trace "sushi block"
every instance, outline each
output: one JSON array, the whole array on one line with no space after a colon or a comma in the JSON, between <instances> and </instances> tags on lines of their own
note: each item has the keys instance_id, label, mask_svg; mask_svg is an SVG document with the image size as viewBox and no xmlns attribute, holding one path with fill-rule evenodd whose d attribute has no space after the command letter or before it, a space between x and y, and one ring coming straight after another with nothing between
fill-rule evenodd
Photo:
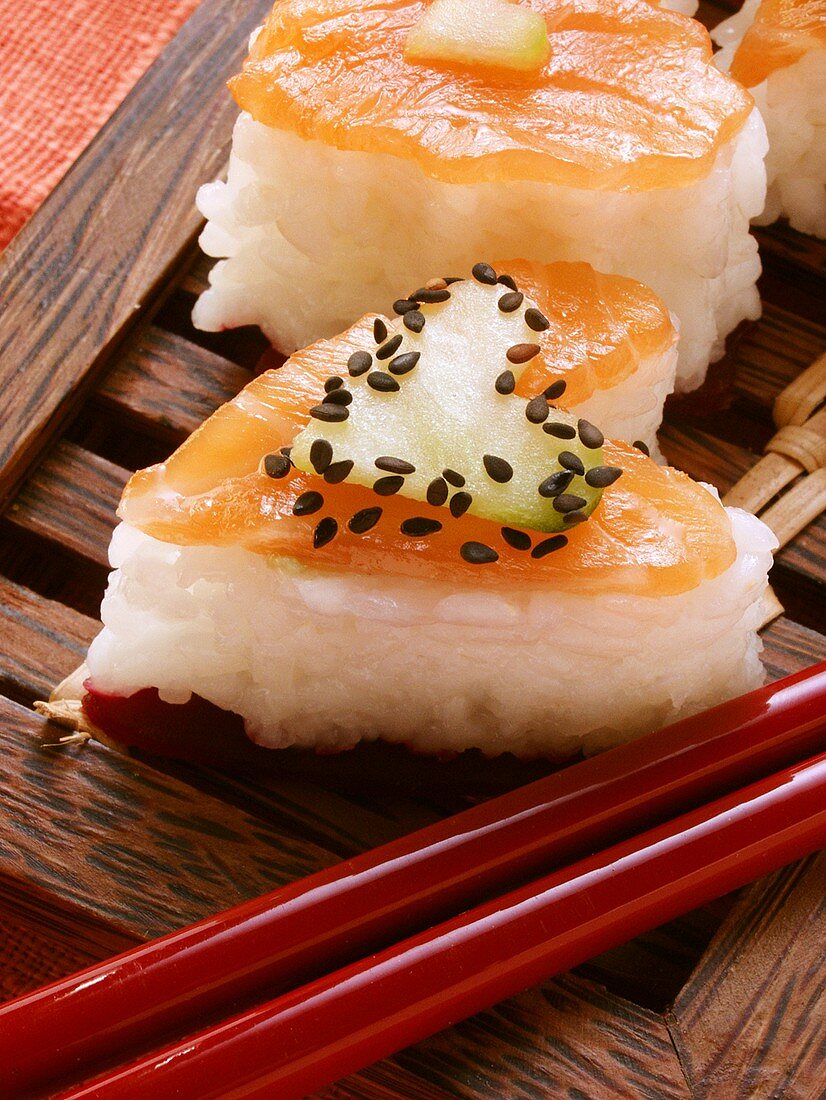
<instances>
[{"instance_id":1,"label":"sushi block","mask_svg":"<svg viewBox=\"0 0 826 1100\"><path fill-rule=\"evenodd\" d=\"M368 316L340 336L316 344L260 377L209 419L167 462L135 474L124 492L110 554L113 570L102 608L103 630L90 647L84 707L87 720L116 740L156 703L174 725L216 728L215 706L260 745L334 751L379 738L439 754L475 747L487 754L564 757L616 743L754 687L763 679L757 632L775 538L760 519L722 505L713 490L651 460L642 448L605 438L599 426L560 404L566 390L564 354L556 366L539 342L553 326L513 278L480 262L469 279L434 280L397 304L396 317ZM578 367L566 371L574 389Z\"/></svg>"},{"instance_id":2,"label":"sushi block","mask_svg":"<svg viewBox=\"0 0 826 1100\"><path fill-rule=\"evenodd\" d=\"M194 310L195 325L208 331L255 323L284 354L342 330L354 316L382 308L396 287L439 271L465 271L481 255L589 262L599 270L627 275L653 287L680 321L678 391L699 387L710 361L722 354L726 335L743 319L759 316L757 245L749 232L750 219L764 207L766 133L748 92L713 66L709 34L698 22L644 0L524 0L518 6L483 0L280 0L251 44L248 60L229 86L242 112L235 127L227 179L202 186L197 203L208 221L200 245L218 261ZM515 9L531 19L512 20L505 35L497 22L499 8ZM544 29L546 48L535 40L537 20Z\"/></svg>"},{"instance_id":3,"label":"sushi block","mask_svg":"<svg viewBox=\"0 0 826 1100\"><path fill-rule=\"evenodd\" d=\"M770 143L766 163L768 186L766 208L756 222L766 225L781 216L787 217L795 230L826 238L826 0L746 0L740 12L718 25L712 36L722 48L715 59L718 65L745 85L754 97L765 122Z\"/></svg>"}]
</instances>

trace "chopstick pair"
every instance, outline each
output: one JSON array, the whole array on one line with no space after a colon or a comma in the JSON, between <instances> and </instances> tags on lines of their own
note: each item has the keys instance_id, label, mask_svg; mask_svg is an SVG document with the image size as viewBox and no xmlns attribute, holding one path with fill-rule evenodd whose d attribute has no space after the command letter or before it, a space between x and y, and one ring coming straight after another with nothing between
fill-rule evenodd
<instances>
[{"instance_id":1,"label":"chopstick pair","mask_svg":"<svg viewBox=\"0 0 826 1100\"><path fill-rule=\"evenodd\" d=\"M29 995L0 1008L0 1059L7 1081L30 1092L70 1075L88 1079L98 1066L192 1031L213 1014L233 1012L240 1000L275 998L65 1094L75 1096L130 1096L145 1092L150 1077L153 1094L188 1096L298 1096L395 1049L813 849L826 838L824 760L799 763L823 745L826 699L826 663L566 770Z\"/></svg>"}]
</instances>

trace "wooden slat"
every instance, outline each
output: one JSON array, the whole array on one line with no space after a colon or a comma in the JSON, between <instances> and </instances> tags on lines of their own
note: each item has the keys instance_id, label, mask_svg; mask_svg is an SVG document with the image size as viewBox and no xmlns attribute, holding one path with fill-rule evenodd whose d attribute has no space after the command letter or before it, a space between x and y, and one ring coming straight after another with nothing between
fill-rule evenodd
<instances>
[{"instance_id":1,"label":"wooden slat","mask_svg":"<svg viewBox=\"0 0 826 1100\"><path fill-rule=\"evenodd\" d=\"M117 954L142 942L140 937L108 926L83 909L60 904L54 896L40 892L30 881L23 884L3 879L0 901L0 925L3 931L0 941L0 1000L6 1000Z\"/></svg>"},{"instance_id":2,"label":"wooden slat","mask_svg":"<svg viewBox=\"0 0 826 1100\"><path fill-rule=\"evenodd\" d=\"M0 652L0 692L18 699L47 698L53 687L83 661L87 647L99 628L99 624L58 602L46 599L0 576L0 635L3 643Z\"/></svg>"},{"instance_id":3,"label":"wooden slat","mask_svg":"<svg viewBox=\"0 0 826 1100\"><path fill-rule=\"evenodd\" d=\"M826 636L785 617L781 616L764 629L761 634L764 646L762 657L769 680L779 679L816 663L826 660Z\"/></svg>"},{"instance_id":4,"label":"wooden slat","mask_svg":"<svg viewBox=\"0 0 826 1100\"><path fill-rule=\"evenodd\" d=\"M194 431L216 409L234 396L250 381L251 375L247 370L179 336L154 326L148 326L122 348L95 391L95 402L110 410L116 411L148 434L176 443Z\"/></svg>"},{"instance_id":5,"label":"wooden slat","mask_svg":"<svg viewBox=\"0 0 826 1100\"><path fill-rule=\"evenodd\" d=\"M826 347L826 326L807 320L767 303L760 321L738 342L736 355L737 367L734 383L735 392L745 400L753 402L770 414L776 396L811 364Z\"/></svg>"},{"instance_id":6,"label":"wooden slat","mask_svg":"<svg viewBox=\"0 0 826 1100\"><path fill-rule=\"evenodd\" d=\"M117 521L115 511L129 472L71 442L60 440L29 478L8 510L7 519L13 525L55 543L84 559L104 566L108 565L107 551L112 531Z\"/></svg>"},{"instance_id":7,"label":"wooden slat","mask_svg":"<svg viewBox=\"0 0 826 1100\"><path fill-rule=\"evenodd\" d=\"M93 743L78 749L48 749L42 746L55 743L62 732L23 707L0 698L0 881L23 882L35 876L40 890L52 895L58 903L86 912L110 928L145 940L333 863L334 856L311 842L291 839L263 821L201 793L141 763Z\"/></svg>"},{"instance_id":8,"label":"wooden slat","mask_svg":"<svg viewBox=\"0 0 826 1100\"><path fill-rule=\"evenodd\" d=\"M682 1100L691 1096L670 1035L662 1018L569 974L543 987L529 991L409 1049L394 1057L317 1094L317 1100L434 1100L450 1096L474 1100L546 1100L568 1097L572 1100Z\"/></svg>"},{"instance_id":9,"label":"wooden slat","mask_svg":"<svg viewBox=\"0 0 826 1100\"><path fill-rule=\"evenodd\" d=\"M695 1097L780 1097L803 1100L823 1095L824 1075L823 1033L826 1016L826 989L822 976L823 947L826 942L826 853L794 865L752 886L716 936L707 953L674 1005L671 1017L672 1032Z\"/></svg>"},{"instance_id":10,"label":"wooden slat","mask_svg":"<svg viewBox=\"0 0 826 1100\"><path fill-rule=\"evenodd\" d=\"M0 424L0 504L5 500L81 399L111 350L189 248L200 222L192 200L197 184L216 175L225 161L235 107L223 83L240 62L249 34L271 6L269 0L204 0L192 17L0 259L0 386L5 412ZM209 140L204 137L204 119L209 119Z\"/></svg>"}]
</instances>

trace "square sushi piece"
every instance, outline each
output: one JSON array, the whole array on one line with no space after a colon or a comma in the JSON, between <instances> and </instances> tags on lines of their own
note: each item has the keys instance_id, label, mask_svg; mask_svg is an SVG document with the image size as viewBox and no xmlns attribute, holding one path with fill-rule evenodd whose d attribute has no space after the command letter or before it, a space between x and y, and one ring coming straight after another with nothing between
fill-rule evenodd
<instances>
[{"instance_id":1,"label":"square sushi piece","mask_svg":"<svg viewBox=\"0 0 826 1100\"><path fill-rule=\"evenodd\" d=\"M714 62L745 85L754 97L767 129L770 147L766 160L768 190L765 210L756 221L766 225L781 216L787 217L795 230L826 238L826 0L746 0L739 12L715 28L713 38L722 47Z\"/></svg>"},{"instance_id":2,"label":"square sushi piece","mask_svg":"<svg viewBox=\"0 0 826 1100\"><path fill-rule=\"evenodd\" d=\"M441 0L280 0L252 42L246 64L229 85L241 111L235 128L227 179L203 186L197 201L208 222L200 241L206 253L219 259L193 312L196 325L208 331L255 323L285 353L337 332L367 310L382 310L398 286L440 272L465 272L477 258L516 255L538 262L585 260L603 271L628 275L654 288L679 320L681 338L676 388L684 391L701 385L709 362L723 354L725 336L742 320L759 316L757 248L748 223L764 207L766 133L749 93L713 65L711 39L699 22L644 0L519 0L528 13L544 21L548 50L535 51L528 30L514 31L512 62L531 47L532 69L509 69L507 56L490 57L482 50L491 9L481 0L478 20L465 18L452 41L443 27L429 49L421 44L421 26Z\"/></svg>"},{"instance_id":3,"label":"square sushi piece","mask_svg":"<svg viewBox=\"0 0 826 1100\"><path fill-rule=\"evenodd\" d=\"M597 394L610 421L612 388L628 401L628 360L673 363L673 334L665 308L648 291L624 278L604 277L604 311L587 325L575 288L594 286L585 264L549 268L513 261L503 273L481 261L466 278L434 279L396 301L395 315L367 315L339 336L316 343L255 380L207 421L164 463L135 474L124 492L110 554L113 571L102 608L103 630L90 647L84 706L87 721L112 738L128 742L152 698L176 727L208 703L262 746L342 750L368 739L400 742L420 751L565 757L620 742L757 686L763 677L757 631L775 539L763 523L747 513L723 507L713 490L649 459L644 446L612 440L582 413ZM549 293L568 278L567 296Z\"/></svg>"}]
</instances>

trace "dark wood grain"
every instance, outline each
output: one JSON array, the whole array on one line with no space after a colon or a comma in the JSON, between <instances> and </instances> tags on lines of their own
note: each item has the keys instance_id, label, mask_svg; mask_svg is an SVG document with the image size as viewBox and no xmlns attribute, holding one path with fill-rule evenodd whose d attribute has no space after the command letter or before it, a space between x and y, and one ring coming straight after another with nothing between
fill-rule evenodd
<instances>
[{"instance_id":1,"label":"dark wood grain","mask_svg":"<svg viewBox=\"0 0 826 1100\"><path fill-rule=\"evenodd\" d=\"M37 535L89 561L104 566L108 565L107 547L116 522L115 511L129 472L71 442L60 440L26 481L7 512L7 521L14 526Z\"/></svg>"},{"instance_id":2,"label":"dark wood grain","mask_svg":"<svg viewBox=\"0 0 826 1100\"><path fill-rule=\"evenodd\" d=\"M0 263L0 498L12 504L0 526L0 689L26 704L75 666L93 630L117 499L130 469L158 459L251 378L264 346L254 329L205 335L191 329L192 297L203 289L211 261L193 254L195 185L220 172L234 109L222 85L269 0L207 0ZM23 707L3 699L0 712L0 996L9 995L406 831L541 774L547 765L485 760L474 754L438 765L396 747L373 744L335 758L275 752L246 770L131 758L99 745L45 750L62 734ZM823 934L816 890L823 866L806 864L677 920L324 1091L323 1100L462 1097L600 1100L612 1097L812 1097L819 1024L814 949ZM663 447L675 463L724 490L756 461L772 431L770 412L775 395L824 347L824 248L781 225L762 231L764 317L738 333L717 373L721 389L713 409L672 402ZM824 622L824 526L815 523L779 555L773 580L789 611L764 630L767 675L776 678L826 657L826 639L810 627ZM709 26L734 9L735 0L700 5Z\"/></svg>"},{"instance_id":3,"label":"dark wood grain","mask_svg":"<svg viewBox=\"0 0 826 1100\"><path fill-rule=\"evenodd\" d=\"M4 878L0 898L0 919L3 931L0 941L0 1000L8 999L117 954L142 942L141 937L113 927L84 908L68 904L47 891L42 891L31 881L20 882Z\"/></svg>"},{"instance_id":4,"label":"dark wood grain","mask_svg":"<svg viewBox=\"0 0 826 1100\"><path fill-rule=\"evenodd\" d=\"M668 1020L695 1097L701 1100L723 1097L781 1097L785 1100L810 1100L824 1094L824 1019L826 1015L826 988L823 981L823 947L826 942L826 853L788 868L752 886L732 912L674 1005Z\"/></svg>"},{"instance_id":5,"label":"dark wood grain","mask_svg":"<svg viewBox=\"0 0 826 1100\"><path fill-rule=\"evenodd\" d=\"M176 444L192 432L216 409L240 391L252 379L249 371L175 334L150 325L120 349L111 368L106 372L94 394L94 402L108 412L118 414L144 432Z\"/></svg>"},{"instance_id":6,"label":"dark wood grain","mask_svg":"<svg viewBox=\"0 0 826 1100\"><path fill-rule=\"evenodd\" d=\"M205 0L33 218L0 258L0 386L5 411L0 426L0 504L5 500L89 389L115 344L161 288L197 231L199 220L192 201L197 184L217 174L225 161L230 130L236 112L223 81L237 68L250 33L270 6L269 0ZM210 139L204 140L204 119L209 119Z\"/></svg>"},{"instance_id":7,"label":"dark wood grain","mask_svg":"<svg viewBox=\"0 0 826 1100\"><path fill-rule=\"evenodd\" d=\"M806 319L767 303L760 320L744 334L737 347L737 369L733 381L736 395L770 413L777 394L788 385L826 349L826 326Z\"/></svg>"},{"instance_id":8,"label":"dark wood grain","mask_svg":"<svg viewBox=\"0 0 826 1100\"><path fill-rule=\"evenodd\" d=\"M39 889L67 905L86 912L110 928L144 939L160 934L330 864L334 856L310 841L291 839L263 821L197 791L134 760L92 742L81 748L52 748L63 732L23 707L0 698L0 881L23 882L35 878Z\"/></svg>"},{"instance_id":9,"label":"dark wood grain","mask_svg":"<svg viewBox=\"0 0 826 1100\"><path fill-rule=\"evenodd\" d=\"M682 1100L691 1096L667 1028L661 1018L586 981L569 975L512 999L317 1094L317 1100L388 1100L398 1097L433 1100L438 1097L460 1097L466 1100L539 1100L543 1098L653 1100Z\"/></svg>"},{"instance_id":10,"label":"dark wood grain","mask_svg":"<svg viewBox=\"0 0 826 1100\"><path fill-rule=\"evenodd\" d=\"M2 642L0 649L0 692L28 702L38 698L46 698L54 686L82 662L89 644L99 628L98 623L59 603L45 598L0 576L0 635Z\"/></svg>"}]
</instances>

